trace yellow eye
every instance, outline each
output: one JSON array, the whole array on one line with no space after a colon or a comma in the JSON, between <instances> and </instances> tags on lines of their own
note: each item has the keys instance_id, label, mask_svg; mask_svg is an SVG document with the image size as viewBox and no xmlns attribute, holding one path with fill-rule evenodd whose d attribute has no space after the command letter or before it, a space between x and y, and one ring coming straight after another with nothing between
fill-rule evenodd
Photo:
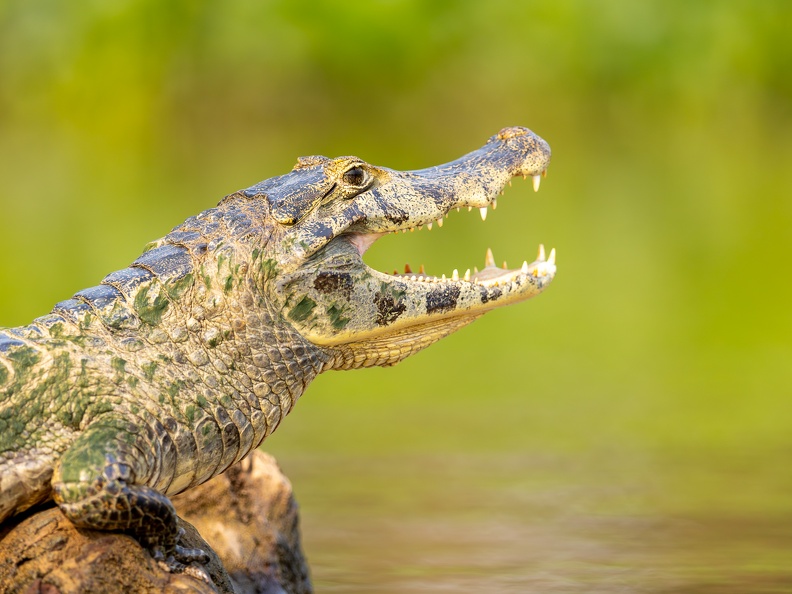
<instances>
[{"instance_id":1,"label":"yellow eye","mask_svg":"<svg viewBox=\"0 0 792 594\"><path fill-rule=\"evenodd\" d=\"M348 185L353 186L361 186L365 184L367 179L367 174L362 168L358 167L353 167L344 173L343 178L343 182Z\"/></svg>"}]
</instances>

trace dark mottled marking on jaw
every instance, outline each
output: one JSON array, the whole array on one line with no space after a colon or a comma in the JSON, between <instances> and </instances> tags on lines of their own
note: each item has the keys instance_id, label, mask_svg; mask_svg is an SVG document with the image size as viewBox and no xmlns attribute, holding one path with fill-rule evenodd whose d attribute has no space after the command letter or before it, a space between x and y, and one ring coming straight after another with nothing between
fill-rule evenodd
<instances>
[{"instance_id":1,"label":"dark mottled marking on jaw","mask_svg":"<svg viewBox=\"0 0 792 594\"><path fill-rule=\"evenodd\" d=\"M313 231L315 235L320 236L326 239L329 239L333 237L333 231L331 227L321 222L317 222L314 227Z\"/></svg>"},{"instance_id":2,"label":"dark mottled marking on jaw","mask_svg":"<svg viewBox=\"0 0 792 594\"><path fill-rule=\"evenodd\" d=\"M376 323L381 326L384 326L392 323L402 315L406 309L406 305L400 301L397 303L392 295L379 292L374 296L374 303L377 307L377 312Z\"/></svg>"},{"instance_id":3,"label":"dark mottled marking on jaw","mask_svg":"<svg viewBox=\"0 0 792 594\"><path fill-rule=\"evenodd\" d=\"M461 290L459 286L449 285L448 286L440 287L433 290L426 296L426 310L427 314L436 313L441 313L446 311L453 310L456 306L459 295Z\"/></svg>"},{"instance_id":4,"label":"dark mottled marking on jaw","mask_svg":"<svg viewBox=\"0 0 792 594\"><path fill-rule=\"evenodd\" d=\"M398 225L403 223L409 219L409 215L404 212L397 212L387 211L383 216L390 222Z\"/></svg>"},{"instance_id":5,"label":"dark mottled marking on jaw","mask_svg":"<svg viewBox=\"0 0 792 594\"><path fill-rule=\"evenodd\" d=\"M329 272L323 272L318 274L314 282L314 287L316 290L326 294L330 294L338 292L342 294L349 300L353 286L352 276L347 273Z\"/></svg>"},{"instance_id":6,"label":"dark mottled marking on jaw","mask_svg":"<svg viewBox=\"0 0 792 594\"><path fill-rule=\"evenodd\" d=\"M400 209L395 208L390 202L382 197L376 189L371 192L371 194L385 219L394 224L399 225L410 219L410 217L408 213Z\"/></svg>"},{"instance_id":7,"label":"dark mottled marking on jaw","mask_svg":"<svg viewBox=\"0 0 792 594\"><path fill-rule=\"evenodd\" d=\"M305 294L300 301L290 310L288 316L293 320L299 322L305 321L310 315L317 303Z\"/></svg>"}]
</instances>

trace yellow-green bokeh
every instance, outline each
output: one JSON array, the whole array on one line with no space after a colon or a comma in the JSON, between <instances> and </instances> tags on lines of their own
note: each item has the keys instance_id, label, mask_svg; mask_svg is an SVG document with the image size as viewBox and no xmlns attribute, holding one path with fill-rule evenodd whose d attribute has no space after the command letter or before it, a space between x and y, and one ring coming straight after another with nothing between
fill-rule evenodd
<instances>
[{"instance_id":1,"label":"yellow-green bokeh","mask_svg":"<svg viewBox=\"0 0 792 594\"><path fill-rule=\"evenodd\" d=\"M519 180L483 224L474 213L453 213L442 230L383 238L367 255L367 263L384 270L423 263L438 274L482 263L486 247L514 265L532 257L539 242L558 248L559 274L550 290L535 301L498 311L393 369L328 374L317 381L270 443L281 460L320 452L327 457L379 456L535 452L590 459L591 482L607 466L605 482L638 466L657 482L657 496L630 509L694 515L703 509L752 515L792 512L787 464L792 447L792 175L792 44L789 39L792 5L782 0L752 1L401 1L343 2L94 0L77 4L38 0L0 1L0 325L21 325L134 259L146 243L229 192L288 170L300 154L357 155L374 163L407 170L445 162L477 147L504 125L526 125L548 140L555 154L538 195Z\"/></svg>"}]
</instances>

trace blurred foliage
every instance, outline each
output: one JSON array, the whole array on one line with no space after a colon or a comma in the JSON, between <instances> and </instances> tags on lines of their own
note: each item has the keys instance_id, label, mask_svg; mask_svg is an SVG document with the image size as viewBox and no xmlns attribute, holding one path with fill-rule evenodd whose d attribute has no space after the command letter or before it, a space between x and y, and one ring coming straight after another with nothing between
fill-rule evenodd
<instances>
[{"instance_id":1,"label":"blurred foliage","mask_svg":"<svg viewBox=\"0 0 792 594\"><path fill-rule=\"evenodd\" d=\"M740 507L789 509L788 482L772 472L792 449L792 318L789 259L792 252L792 45L789 40L792 4L783 0L618 1L562 0L554 2L378 0L364 3L230 0L87 0L78 4L48 0L2 0L0 15L0 324L20 325L135 258L146 242L228 193L289 169L300 154L357 155L374 163L407 170L444 162L475 148L505 125L526 125L548 140L555 151L548 178L537 196L518 181L483 225L474 214L453 214L442 230L381 239L366 258L382 270L422 262L438 273L479 264L488 245L498 258L519 263L542 242L559 248L559 273L553 287L537 301L499 311L395 368L321 377L271 443L277 453L323 451L327 456L353 452L598 451L646 456L649 467L668 470L666 490L688 489L693 508L716 497ZM750 498L730 492L735 474L703 483L701 477L722 465L761 477Z\"/></svg>"}]
</instances>

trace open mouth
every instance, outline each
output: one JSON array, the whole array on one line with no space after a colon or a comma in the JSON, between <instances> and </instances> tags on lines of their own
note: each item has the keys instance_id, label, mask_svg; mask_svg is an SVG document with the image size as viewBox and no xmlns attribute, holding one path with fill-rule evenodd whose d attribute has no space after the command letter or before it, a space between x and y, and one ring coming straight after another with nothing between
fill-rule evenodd
<instances>
[{"instance_id":1,"label":"open mouth","mask_svg":"<svg viewBox=\"0 0 792 594\"><path fill-rule=\"evenodd\" d=\"M489 211L514 177L530 178L536 191L550 161L550 145L526 128L514 127L502 130L479 149L448 163L418 170L400 171L369 165L356 158L338 158L328 164L346 172L339 179L362 177L367 186L319 207L297 227L297 236L289 236L284 253L297 260L314 251L292 274L280 275L279 285L287 301L287 315L303 337L316 345L335 349L339 367L392 364L469 323L490 310L529 299L543 292L555 278L556 252L539 247L537 258L512 268L498 265L489 249L482 269L463 265L450 271L399 269L392 274L375 270L364 263L363 255L377 239L391 233L403 233L443 226L450 211L476 210L485 221Z\"/></svg>"},{"instance_id":2,"label":"open mouth","mask_svg":"<svg viewBox=\"0 0 792 594\"><path fill-rule=\"evenodd\" d=\"M519 268L510 269L504 261L501 266L497 266L492 250L488 248L485 255L483 269L476 267L455 269L448 274L433 275L428 273L422 264L416 272L409 265L405 265L403 274L396 270L387 277L394 279L425 284L440 283L450 283L467 284L490 289L517 289L530 280L552 279L556 271L556 253L554 248L547 254L544 245L539 244L536 258L532 263L525 259ZM349 235L349 239L362 257L366 250L379 238L388 233L394 234L412 232L425 228L431 231L434 226L442 227L451 210L461 211L464 207L469 211L478 208L482 221L486 220L489 207L497 209L497 199L486 202L484 206L467 204L452 207L444 216L430 222L379 233ZM531 176L534 192L539 190L541 178L546 176L546 169L540 174ZM383 274L377 271L372 269L374 273ZM528 179L524 174L522 179Z\"/></svg>"}]
</instances>

